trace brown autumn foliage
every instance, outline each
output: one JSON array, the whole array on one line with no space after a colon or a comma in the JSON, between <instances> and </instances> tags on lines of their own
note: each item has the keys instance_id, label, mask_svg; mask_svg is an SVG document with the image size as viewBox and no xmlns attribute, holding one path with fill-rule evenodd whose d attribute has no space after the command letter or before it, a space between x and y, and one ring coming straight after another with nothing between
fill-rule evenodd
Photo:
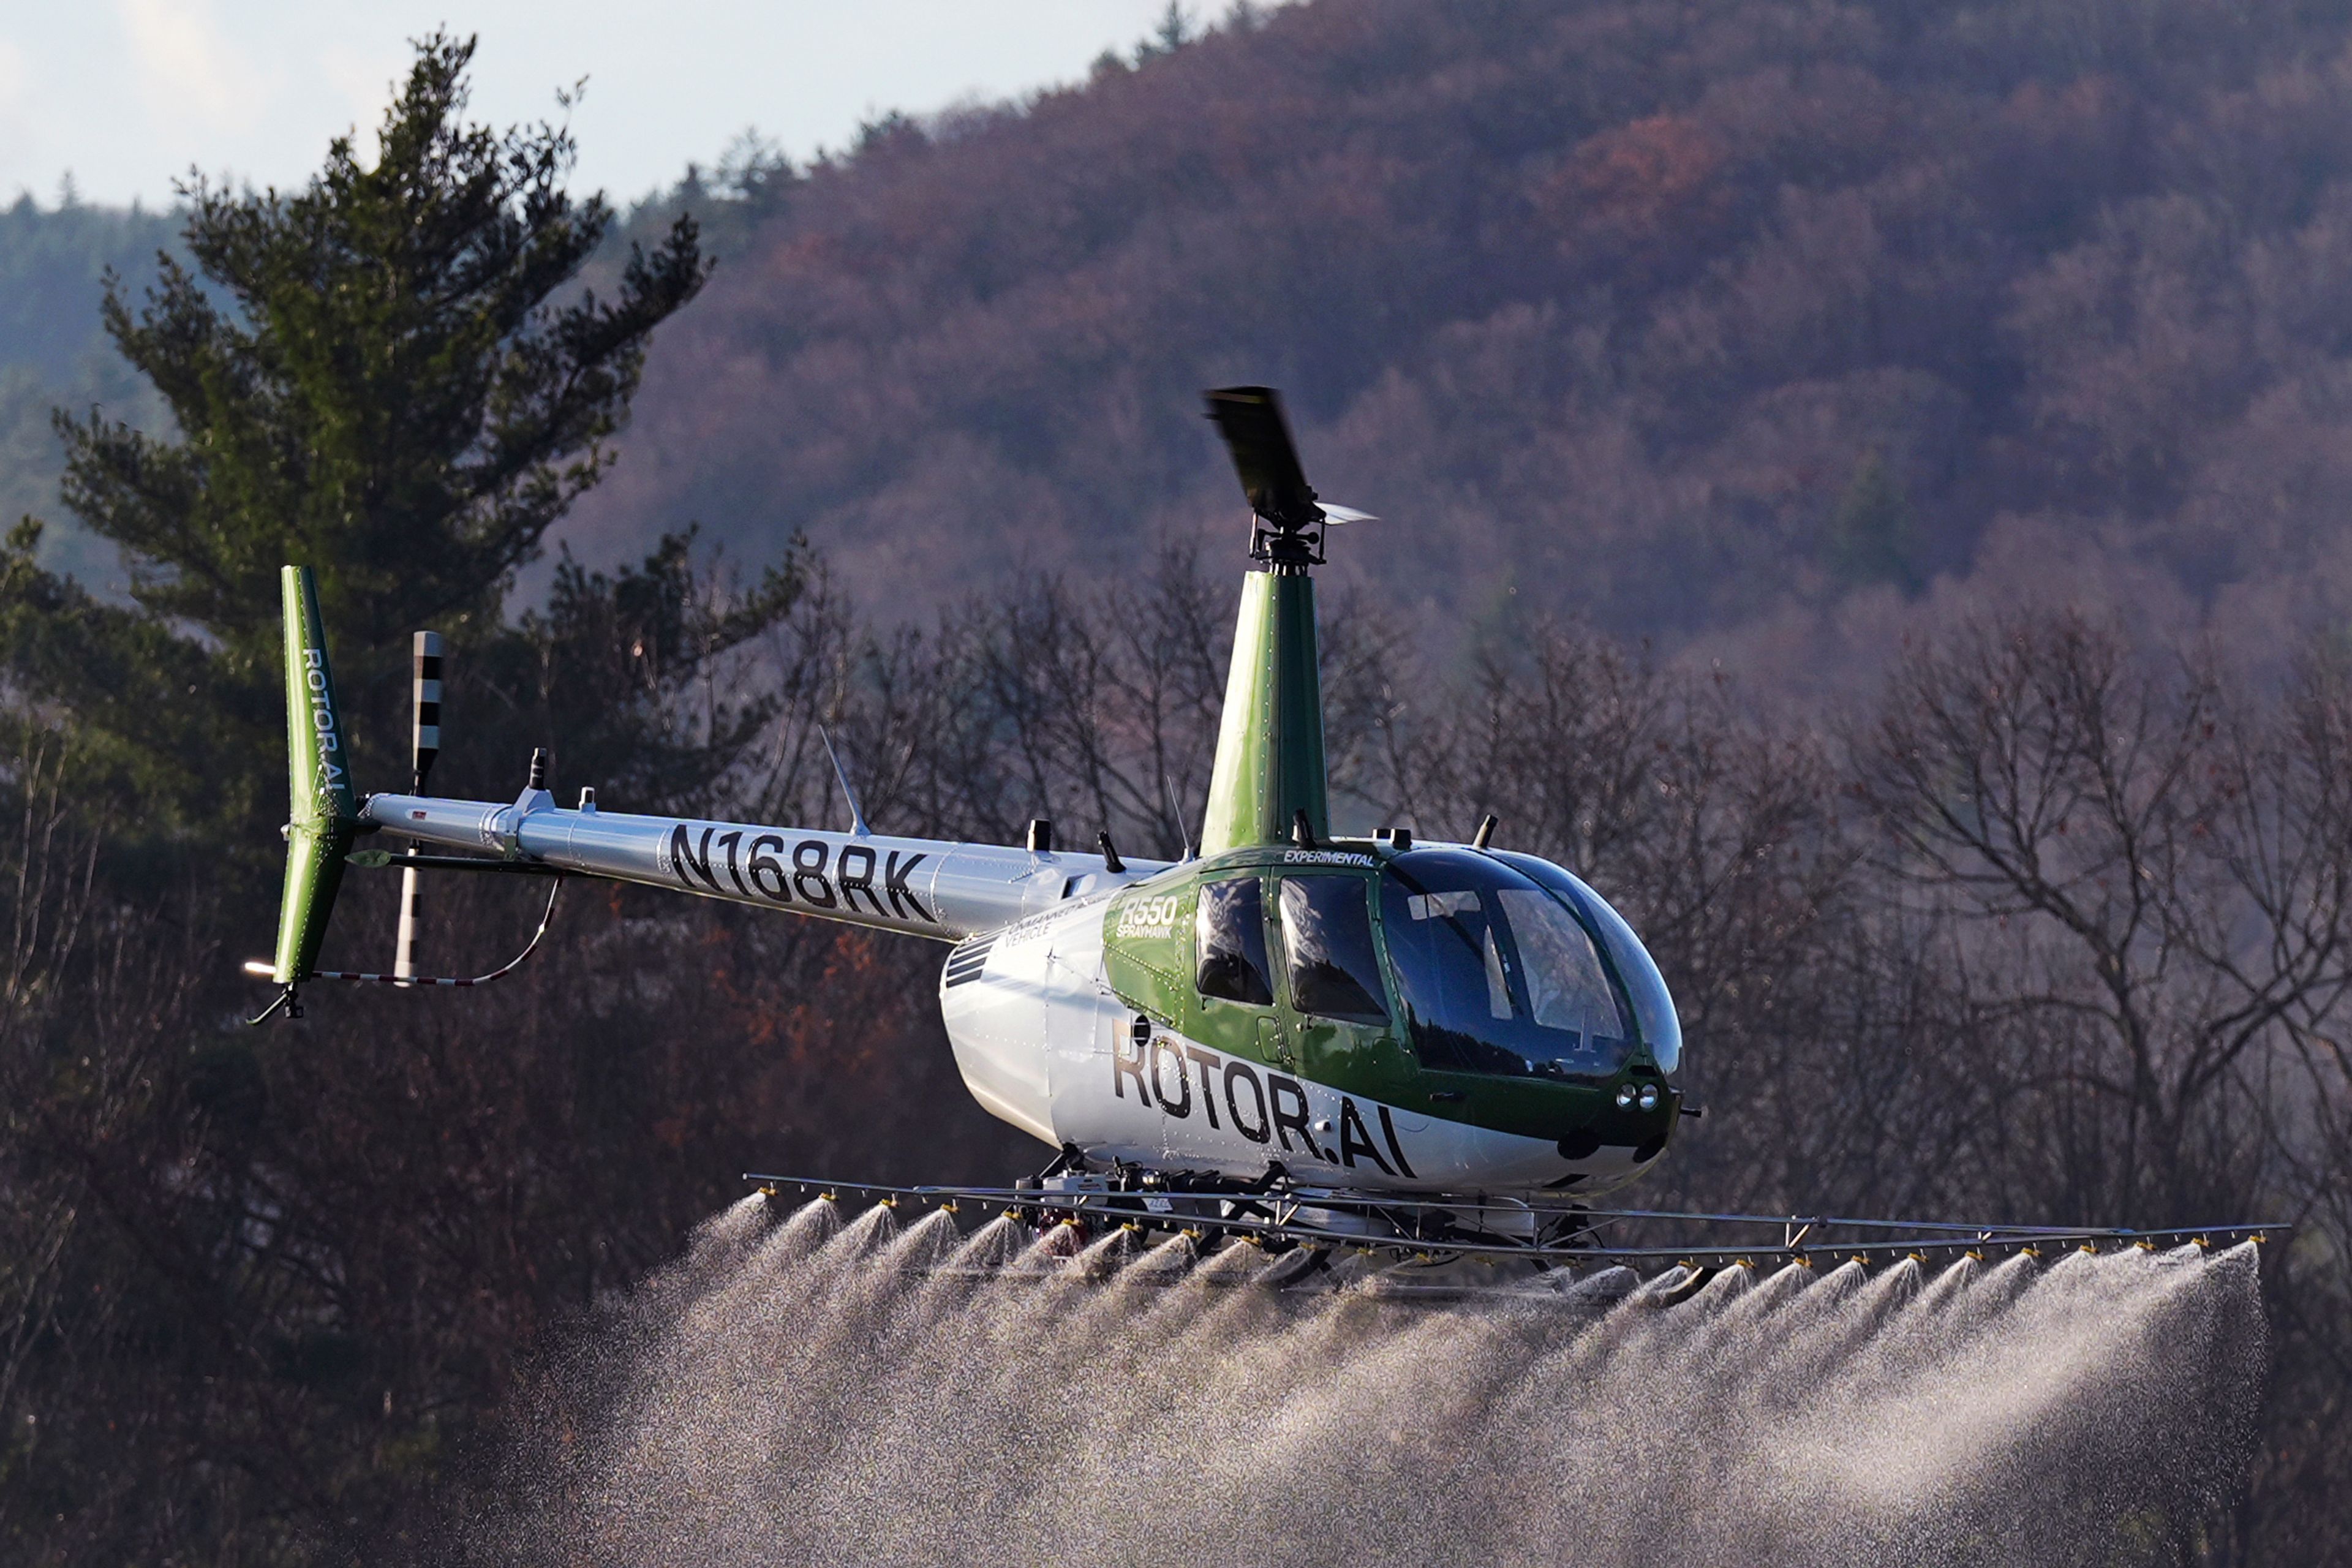
<instances>
[{"instance_id":1,"label":"brown autumn foliage","mask_svg":"<svg viewBox=\"0 0 2352 1568\"><path fill-rule=\"evenodd\" d=\"M1774 680L1811 673L1794 653L1877 640L1839 606L2066 553L2097 572L2146 574L2188 609L2258 627L2309 624L2346 598L2344 510L2352 321L2337 281L2352 266L2352 8L2332 3L2251 12L2216 0L1973 5L1634 0L1460 6L1363 0L1277 9L1024 105L878 123L859 147L809 168L688 189L638 215L649 234L681 204L698 209L726 259L703 299L655 347L616 476L566 526L591 558L631 556L647 521L695 519L751 562L803 530L862 602L937 606L980 584L1128 559L1137 538L1179 539L1236 504L1194 400L1199 387L1252 379L1283 386L1318 487L1392 520L1382 545L1340 566L1411 606L1480 614L1497 597L1675 647L1695 637L1787 655Z\"/></svg>"}]
</instances>

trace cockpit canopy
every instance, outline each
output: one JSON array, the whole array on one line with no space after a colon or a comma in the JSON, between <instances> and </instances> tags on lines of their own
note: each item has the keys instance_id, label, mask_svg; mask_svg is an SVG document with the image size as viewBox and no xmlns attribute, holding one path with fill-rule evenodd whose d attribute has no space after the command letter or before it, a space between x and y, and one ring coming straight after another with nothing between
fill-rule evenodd
<instances>
[{"instance_id":1,"label":"cockpit canopy","mask_svg":"<svg viewBox=\"0 0 2352 1568\"><path fill-rule=\"evenodd\" d=\"M1591 889L1555 867L1520 856L1510 865L1486 854L1434 847L1394 857L1381 879L1382 927L1410 1037L1425 1067L1465 1071L1563 1078L1605 1077L1616 1072L1643 1044L1666 1071L1678 1059L1679 1035L1654 966L1626 927Z\"/></svg>"},{"instance_id":2,"label":"cockpit canopy","mask_svg":"<svg viewBox=\"0 0 2352 1568\"><path fill-rule=\"evenodd\" d=\"M1281 935L1290 1004L1304 1015L1376 1026L1391 1022L1391 989L1403 1015L1396 1020L1426 1068L1510 1076L1590 1079L1612 1077L1642 1047L1664 1072L1678 1066L1681 1037L1670 998L1654 963L1625 922L1591 889L1559 868L1532 857L1429 847L1388 858L1377 883L1350 874L1291 871L1281 877L1272 910L1257 876L1212 881L1202 888L1198 919L1199 986L1204 996L1272 1006L1276 989L1264 923L1269 913ZM1387 960L1385 984L1370 909L1374 895Z\"/></svg>"}]
</instances>

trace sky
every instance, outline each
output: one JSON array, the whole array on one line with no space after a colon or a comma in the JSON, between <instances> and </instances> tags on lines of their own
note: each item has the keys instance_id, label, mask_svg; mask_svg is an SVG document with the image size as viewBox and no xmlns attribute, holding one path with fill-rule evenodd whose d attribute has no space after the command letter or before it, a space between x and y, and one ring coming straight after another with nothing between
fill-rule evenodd
<instances>
[{"instance_id":1,"label":"sky","mask_svg":"<svg viewBox=\"0 0 2352 1568\"><path fill-rule=\"evenodd\" d=\"M586 91L568 115L581 152L572 188L600 189L622 205L674 184L690 161L710 165L746 128L755 128L798 162L852 142L860 123L893 108L919 113L1077 79L1106 47L1127 49L1153 28L1167 0L0 0L0 202L26 192L52 206L68 174L83 202L164 205L190 167L260 185L296 186L319 166L331 137L360 127L362 153L410 53L406 41L440 26L478 35L473 119L497 125L563 117L555 92L587 78Z\"/></svg>"}]
</instances>

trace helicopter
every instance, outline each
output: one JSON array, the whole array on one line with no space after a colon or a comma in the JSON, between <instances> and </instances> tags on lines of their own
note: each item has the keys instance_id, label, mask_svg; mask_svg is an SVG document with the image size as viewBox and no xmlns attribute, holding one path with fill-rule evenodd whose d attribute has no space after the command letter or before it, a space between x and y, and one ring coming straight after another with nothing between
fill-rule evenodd
<instances>
[{"instance_id":1,"label":"helicopter","mask_svg":"<svg viewBox=\"0 0 2352 1568\"><path fill-rule=\"evenodd\" d=\"M1655 1168L1686 1120L1682 1031L1668 984L1631 924L1590 884L1550 860L1496 846L1491 815L1462 843L1391 826L1361 837L1334 831L1328 797L1313 578L1333 526L1378 521L1318 499L1273 388L1235 385L1204 395L1250 509L1249 545L1204 817L1197 842L1177 861L1122 857L1105 830L1090 852L1059 847L1050 820L1034 820L1021 846L954 842L875 833L835 757L852 822L847 831L627 814L602 809L592 788L565 808L548 790L543 751L512 802L458 800L424 793L438 742L439 640L416 634L412 790L355 794L311 571L282 569L291 818L275 956L245 966L280 988L260 1016L299 1015L299 988L317 979L410 986L480 985L513 972L546 935L562 878L602 878L940 942L940 1011L961 1079L980 1106L1055 1152L1044 1171L1008 1188L899 1188L751 1173L763 1189L976 1202L1025 1215L1244 1233L1270 1246L1352 1241L1582 1257L1650 1254L1598 1245L1601 1226L1644 1212L1595 1210L1589 1203ZM416 878L433 869L553 877L547 912L521 955L499 970L466 979L419 977L412 962ZM316 969L340 881L349 865L404 869L399 960L386 974ZM1859 1226L1861 1254L2133 1236L2132 1232L1727 1215L1662 1216L1780 1227L1780 1251ZM1747 1241L1713 1249L1676 1245L1674 1257L1753 1255ZM358 847L378 833L420 847L400 854Z\"/></svg>"}]
</instances>

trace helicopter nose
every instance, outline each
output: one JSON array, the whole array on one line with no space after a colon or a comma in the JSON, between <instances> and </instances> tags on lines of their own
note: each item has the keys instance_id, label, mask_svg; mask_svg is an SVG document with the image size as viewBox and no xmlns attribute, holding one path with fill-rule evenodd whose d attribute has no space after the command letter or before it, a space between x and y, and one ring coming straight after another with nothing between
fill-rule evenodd
<instances>
[{"instance_id":1,"label":"helicopter nose","mask_svg":"<svg viewBox=\"0 0 2352 1568\"><path fill-rule=\"evenodd\" d=\"M1555 1149L1563 1160L1580 1164L1601 1156L1604 1150L1630 1154L1633 1164L1645 1164L1664 1150L1680 1114L1682 1093L1652 1075L1638 1074L1622 1082L1611 1094L1599 1113L1560 1134Z\"/></svg>"}]
</instances>

